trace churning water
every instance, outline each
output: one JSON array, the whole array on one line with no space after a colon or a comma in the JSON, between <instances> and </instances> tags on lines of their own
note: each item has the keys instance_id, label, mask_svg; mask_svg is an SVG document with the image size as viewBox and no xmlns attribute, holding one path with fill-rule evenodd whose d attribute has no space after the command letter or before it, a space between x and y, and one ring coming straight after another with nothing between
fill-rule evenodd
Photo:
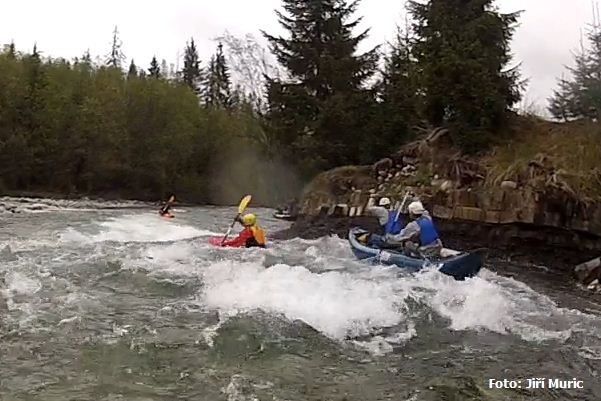
<instances>
[{"instance_id":1,"label":"churning water","mask_svg":"<svg viewBox=\"0 0 601 401\"><path fill-rule=\"evenodd\" d=\"M493 263L475 278L460 283L433 270L408 276L395 267L367 266L354 260L346 241L337 237L271 242L268 249L220 249L208 246L207 238L224 232L233 217L231 208L175 208L175 220L159 219L152 206L136 203L0 199L6 211L0 215L0 400L145 400L282 400L595 400L601 399L601 306L578 289L545 281L545 275L530 276L513 267L513 279ZM489 389L489 379L525 379L534 378L582 379L584 389ZM288 224L269 218L271 210L261 209L257 213L268 234Z\"/></svg>"}]
</instances>

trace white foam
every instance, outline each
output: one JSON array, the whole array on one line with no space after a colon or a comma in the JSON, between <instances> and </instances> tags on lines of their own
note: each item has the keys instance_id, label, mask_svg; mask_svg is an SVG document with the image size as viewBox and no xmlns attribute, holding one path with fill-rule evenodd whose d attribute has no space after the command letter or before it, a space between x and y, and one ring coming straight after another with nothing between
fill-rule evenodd
<instances>
[{"instance_id":1,"label":"white foam","mask_svg":"<svg viewBox=\"0 0 601 401\"><path fill-rule=\"evenodd\" d=\"M157 262L168 262L179 261L191 258L193 252L193 248L189 244L177 243L175 244L170 244L166 246L155 246L149 247L146 251L146 256L152 259Z\"/></svg>"},{"instance_id":2,"label":"white foam","mask_svg":"<svg viewBox=\"0 0 601 401\"><path fill-rule=\"evenodd\" d=\"M41 213L62 210L92 211L100 209L111 208L151 207L148 203L136 201L112 201L92 200L84 198L76 200L62 199L49 199L39 198L17 197L0 197L0 201L5 208L13 210L17 212L32 213Z\"/></svg>"},{"instance_id":3,"label":"white foam","mask_svg":"<svg viewBox=\"0 0 601 401\"><path fill-rule=\"evenodd\" d=\"M72 229L67 230L61 234L62 241L85 242L103 242L107 241L118 242L162 242L175 241L205 236L216 235L213 232L179 224L173 221L162 219L156 215L151 213L146 213L142 214L127 215L97 223L101 232L95 235L85 234Z\"/></svg>"},{"instance_id":4,"label":"white foam","mask_svg":"<svg viewBox=\"0 0 601 401\"><path fill-rule=\"evenodd\" d=\"M227 401L260 401L256 396L251 390L252 385L249 379L241 375L233 375L228 385L221 390L227 397Z\"/></svg>"},{"instance_id":5,"label":"white foam","mask_svg":"<svg viewBox=\"0 0 601 401\"><path fill-rule=\"evenodd\" d=\"M18 272L10 272L6 274L5 280L8 291L15 295L23 295L28 296L32 295L36 293L41 289L42 285L39 280L33 279L26 276Z\"/></svg>"},{"instance_id":6,"label":"white foam","mask_svg":"<svg viewBox=\"0 0 601 401\"><path fill-rule=\"evenodd\" d=\"M364 342L358 341L354 341L354 344L360 347L365 349L373 355L380 356L384 355L393 351L393 348L389 341L380 336L376 336L372 338L371 337L370 341Z\"/></svg>"},{"instance_id":7,"label":"white foam","mask_svg":"<svg viewBox=\"0 0 601 401\"><path fill-rule=\"evenodd\" d=\"M393 326L405 319L397 304L406 296L397 292L394 282L379 282L341 272L314 273L301 266L291 266L280 264L267 269L256 263L236 263L229 260L212 265L202 273L206 285L202 300L210 307L215 308L226 315L247 312L257 309L272 313L282 314L291 320L300 319L330 337L340 339L370 334L374 328Z\"/></svg>"},{"instance_id":8,"label":"white foam","mask_svg":"<svg viewBox=\"0 0 601 401\"><path fill-rule=\"evenodd\" d=\"M478 277L461 282L456 281L451 277L443 275L437 272L431 271L423 275L419 285L428 285L434 292L431 297L426 298L426 302L441 315L451 320L451 329L455 330L476 329L486 329L505 334L512 323L511 313L512 306L499 287Z\"/></svg>"},{"instance_id":9,"label":"white foam","mask_svg":"<svg viewBox=\"0 0 601 401\"><path fill-rule=\"evenodd\" d=\"M189 243L172 243L174 244L152 246L146 249L144 253L146 258L143 263L145 267L163 275L172 276L178 276L197 277L199 273L198 268L193 262L196 253L198 252L197 247ZM139 261L134 263L134 267L139 266Z\"/></svg>"}]
</instances>

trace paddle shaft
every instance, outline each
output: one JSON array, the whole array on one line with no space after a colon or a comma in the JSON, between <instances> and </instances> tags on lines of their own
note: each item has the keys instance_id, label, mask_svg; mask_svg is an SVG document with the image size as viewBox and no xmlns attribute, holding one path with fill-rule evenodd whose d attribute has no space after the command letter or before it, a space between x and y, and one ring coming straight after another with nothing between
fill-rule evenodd
<instances>
[{"instance_id":1,"label":"paddle shaft","mask_svg":"<svg viewBox=\"0 0 601 401\"><path fill-rule=\"evenodd\" d=\"M406 191L405 195L397 212L395 220L398 220L401 212L403 208L409 194L409 191Z\"/></svg>"},{"instance_id":2,"label":"paddle shaft","mask_svg":"<svg viewBox=\"0 0 601 401\"><path fill-rule=\"evenodd\" d=\"M230 235L231 231L235 225L236 222L240 215L239 213L237 216L231 224L228 229L224 237L221 242L222 247L229 235Z\"/></svg>"},{"instance_id":3,"label":"paddle shaft","mask_svg":"<svg viewBox=\"0 0 601 401\"><path fill-rule=\"evenodd\" d=\"M238 213L236 217L233 221L221 242L222 247L226 240L234 226L236 222L242 214L250 202L252 198L250 195L246 195L241 201L238 207Z\"/></svg>"}]
</instances>

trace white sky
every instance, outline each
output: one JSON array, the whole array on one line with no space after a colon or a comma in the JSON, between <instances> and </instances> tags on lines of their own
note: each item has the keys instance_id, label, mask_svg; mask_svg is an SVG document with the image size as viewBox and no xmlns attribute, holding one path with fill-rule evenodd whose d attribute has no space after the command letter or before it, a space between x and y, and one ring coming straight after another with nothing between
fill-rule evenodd
<instances>
[{"instance_id":1,"label":"white sky","mask_svg":"<svg viewBox=\"0 0 601 401\"><path fill-rule=\"evenodd\" d=\"M103 56L109 52L112 31L115 25L119 26L124 52L129 59L134 58L137 64L147 68L153 55L173 64L189 38L194 36L203 62L214 52L215 43L210 40L227 30L239 38L250 32L261 41L260 29L276 34L281 32L274 10L280 7L281 0L106 0L102 1L76 0L0 0L0 45L14 40L18 49L30 51L35 41L45 56L70 58L81 55L88 48L93 56ZM551 94L557 79L564 71L564 66L572 63L572 51L579 47L581 32L592 19L592 0L498 0L497 4L503 12L524 10L514 39L513 48L516 62L521 62L523 77L530 80L524 102L534 102L540 110L546 107L546 100ZM396 24L404 25L405 2L401 0L363 0L357 16L364 16L362 28L371 27L371 34L364 47L373 46L392 39Z\"/></svg>"}]
</instances>

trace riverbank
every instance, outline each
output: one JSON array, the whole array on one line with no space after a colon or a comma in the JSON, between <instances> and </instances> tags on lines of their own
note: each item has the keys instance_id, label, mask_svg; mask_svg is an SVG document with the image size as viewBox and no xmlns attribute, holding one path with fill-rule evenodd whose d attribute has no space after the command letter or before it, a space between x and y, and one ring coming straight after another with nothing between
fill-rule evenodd
<instances>
[{"instance_id":1,"label":"riverbank","mask_svg":"<svg viewBox=\"0 0 601 401\"><path fill-rule=\"evenodd\" d=\"M389 197L397 209L408 192L421 200L434 217L446 245L458 249L485 247L500 258L509 258L531 264L539 264L571 272L576 265L599 256L601 252L601 172L597 166L601 156L600 137L601 129L599 123L579 121L565 124L517 116L512 124L513 135L485 154L470 156L462 154L454 147L446 130L434 129L419 139L402 147L385 159L372 165L340 167L320 174L305 189L299 205L301 217L282 237L298 236L311 238L333 232L344 238L351 225L373 226L375 219L365 220L363 216L369 197Z\"/></svg>"}]
</instances>

